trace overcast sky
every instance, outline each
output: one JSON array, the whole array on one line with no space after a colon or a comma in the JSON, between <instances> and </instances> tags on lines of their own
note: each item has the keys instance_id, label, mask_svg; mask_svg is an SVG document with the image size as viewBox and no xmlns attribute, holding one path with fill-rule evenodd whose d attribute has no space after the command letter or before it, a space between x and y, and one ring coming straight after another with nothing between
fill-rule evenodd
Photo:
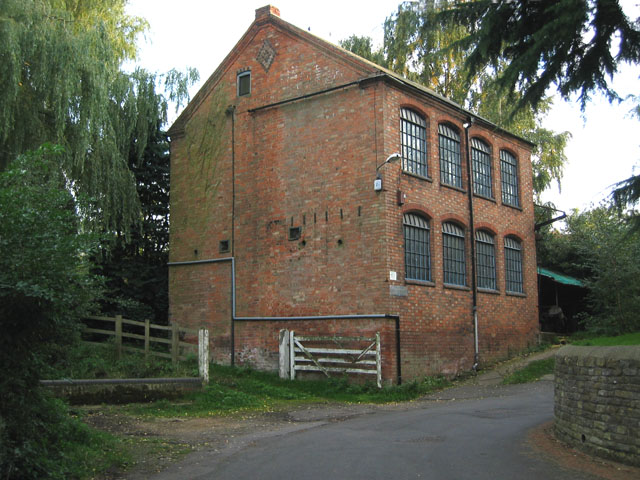
<instances>
[{"instance_id":1,"label":"overcast sky","mask_svg":"<svg viewBox=\"0 0 640 480\"><path fill-rule=\"evenodd\" d=\"M151 71L164 72L172 68L183 70L189 67L198 68L202 81L192 90L192 97L242 36L254 19L256 9L267 4L267 0L238 0L234 1L208 0L131 0L127 12L146 18L151 27L145 39L141 39L139 65ZM556 100L554 108L545 123L545 127L559 131L569 130L573 136L566 151L569 159L562 184L562 194L555 187L543 195L543 200L551 200L561 209L568 211L574 208L585 209L592 203L596 204L610 192L611 185L631 175L635 165L640 165L640 120L628 116L633 104L612 105L600 98L595 98L582 115L576 102L570 103ZM397 9L398 0L272 0L272 4L280 9L282 19L335 44L353 34L372 37L378 46L382 43L383 21ZM622 95L635 94L640 96L640 67L627 67L616 77L615 85ZM620 0L623 6L634 18L638 16L638 0Z\"/></svg>"}]
</instances>

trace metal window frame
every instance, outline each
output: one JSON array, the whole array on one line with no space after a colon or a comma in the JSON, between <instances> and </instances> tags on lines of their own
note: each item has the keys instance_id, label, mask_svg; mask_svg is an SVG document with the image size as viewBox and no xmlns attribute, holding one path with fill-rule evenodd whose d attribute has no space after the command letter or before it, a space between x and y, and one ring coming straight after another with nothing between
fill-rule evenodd
<instances>
[{"instance_id":1,"label":"metal window frame","mask_svg":"<svg viewBox=\"0 0 640 480\"><path fill-rule=\"evenodd\" d=\"M505 237L504 241L505 255L505 291L512 293L524 293L523 282L523 259L521 242L511 237Z\"/></svg>"},{"instance_id":2,"label":"metal window frame","mask_svg":"<svg viewBox=\"0 0 640 480\"><path fill-rule=\"evenodd\" d=\"M500 152L501 177L502 193L502 203L518 207L520 206L519 197L518 161L514 154L502 149Z\"/></svg>"},{"instance_id":3,"label":"metal window frame","mask_svg":"<svg viewBox=\"0 0 640 480\"><path fill-rule=\"evenodd\" d=\"M462 167L460 138L460 134L447 125L439 123L438 128L440 167L441 176L440 174L441 183L453 186L458 188L462 188Z\"/></svg>"},{"instance_id":4,"label":"metal window frame","mask_svg":"<svg viewBox=\"0 0 640 480\"><path fill-rule=\"evenodd\" d=\"M426 120L416 112L406 108L402 108L400 112L401 132L402 162L403 171L425 177L429 175L428 169L427 128Z\"/></svg>"},{"instance_id":5,"label":"metal window frame","mask_svg":"<svg viewBox=\"0 0 640 480\"><path fill-rule=\"evenodd\" d=\"M492 188L493 177L491 157L491 150L490 146L480 139L471 138L471 152L473 172L473 183L474 193L489 198L493 198L493 186Z\"/></svg>"},{"instance_id":6,"label":"metal window frame","mask_svg":"<svg viewBox=\"0 0 640 480\"><path fill-rule=\"evenodd\" d=\"M421 216L414 214L405 214L403 217L403 229L405 249L405 279L410 280L427 281L431 281L430 232L429 221Z\"/></svg>"},{"instance_id":7,"label":"metal window frame","mask_svg":"<svg viewBox=\"0 0 640 480\"><path fill-rule=\"evenodd\" d=\"M478 288L497 290L496 260L495 253L495 244L494 237L486 231L480 230L475 232L476 250L476 275Z\"/></svg>"},{"instance_id":8,"label":"metal window frame","mask_svg":"<svg viewBox=\"0 0 640 480\"><path fill-rule=\"evenodd\" d=\"M465 238L465 232L461 227L449 222L442 223L443 243L443 267L444 283L448 285L467 286L466 265Z\"/></svg>"}]
</instances>

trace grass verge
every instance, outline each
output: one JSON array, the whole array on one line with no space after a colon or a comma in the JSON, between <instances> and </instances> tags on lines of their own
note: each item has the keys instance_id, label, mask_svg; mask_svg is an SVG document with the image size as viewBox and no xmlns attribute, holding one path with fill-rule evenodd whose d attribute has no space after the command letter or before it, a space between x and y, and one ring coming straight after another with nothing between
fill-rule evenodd
<instances>
[{"instance_id":1,"label":"grass verge","mask_svg":"<svg viewBox=\"0 0 640 480\"><path fill-rule=\"evenodd\" d=\"M336 378L316 380L293 381L279 378L277 374L242 368L213 365L210 371L210 384L202 391L189 394L178 402L163 400L147 404L131 405L125 408L129 414L165 417L177 416L197 417L253 411L257 412L274 410L280 407L306 403L340 402L347 403L385 403L411 400L450 385L450 381L443 377L428 377L398 386L389 386L379 390L374 383L354 384L349 383L346 378Z\"/></svg>"},{"instance_id":2,"label":"grass verge","mask_svg":"<svg viewBox=\"0 0 640 480\"><path fill-rule=\"evenodd\" d=\"M618 336L614 336L586 338L571 342L572 345L581 346L613 346L636 345L640 345L640 332L636 332Z\"/></svg>"},{"instance_id":3,"label":"grass verge","mask_svg":"<svg viewBox=\"0 0 640 480\"><path fill-rule=\"evenodd\" d=\"M510 375L504 378L502 384L516 384L533 382L538 380L545 375L553 373L555 364L555 357L551 357L546 359L533 361L531 362L523 368L514 372Z\"/></svg>"}]
</instances>

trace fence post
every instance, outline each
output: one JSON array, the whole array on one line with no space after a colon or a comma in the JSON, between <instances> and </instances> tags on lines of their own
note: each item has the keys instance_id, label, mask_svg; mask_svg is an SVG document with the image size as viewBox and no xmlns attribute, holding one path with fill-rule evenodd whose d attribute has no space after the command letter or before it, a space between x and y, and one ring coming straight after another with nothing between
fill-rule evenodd
<instances>
[{"instance_id":1,"label":"fence post","mask_svg":"<svg viewBox=\"0 0 640 480\"><path fill-rule=\"evenodd\" d=\"M381 359L380 336L380 332L376 332L376 358L377 380L377 387L382 389L382 380L381 363Z\"/></svg>"},{"instance_id":2,"label":"fence post","mask_svg":"<svg viewBox=\"0 0 640 480\"><path fill-rule=\"evenodd\" d=\"M117 359L120 360L122 351L122 315L116 315L115 320L115 339L116 345Z\"/></svg>"},{"instance_id":3,"label":"fence post","mask_svg":"<svg viewBox=\"0 0 640 480\"><path fill-rule=\"evenodd\" d=\"M171 348L172 362L177 363L179 355L179 332L177 323L172 323L171 333L172 331Z\"/></svg>"},{"instance_id":4,"label":"fence post","mask_svg":"<svg viewBox=\"0 0 640 480\"><path fill-rule=\"evenodd\" d=\"M149 354L150 342L150 320L146 319L145 318L144 349L145 355L145 359L147 359Z\"/></svg>"},{"instance_id":5,"label":"fence post","mask_svg":"<svg viewBox=\"0 0 640 480\"><path fill-rule=\"evenodd\" d=\"M199 366L199 373L202 380L205 385L208 385L209 381L209 330L206 328L200 328L198 338L198 348L199 356L198 354Z\"/></svg>"},{"instance_id":6,"label":"fence post","mask_svg":"<svg viewBox=\"0 0 640 480\"><path fill-rule=\"evenodd\" d=\"M295 379L295 340L294 331L289 331L289 361L290 379L293 380Z\"/></svg>"},{"instance_id":7,"label":"fence post","mask_svg":"<svg viewBox=\"0 0 640 480\"><path fill-rule=\"evenodd\" d=\"M285 379L289 378L290 374L289 369L290 358L289 347L289 331L285 329L281 329L279 332L279 377Z\"/></svg>"}]
</instances>

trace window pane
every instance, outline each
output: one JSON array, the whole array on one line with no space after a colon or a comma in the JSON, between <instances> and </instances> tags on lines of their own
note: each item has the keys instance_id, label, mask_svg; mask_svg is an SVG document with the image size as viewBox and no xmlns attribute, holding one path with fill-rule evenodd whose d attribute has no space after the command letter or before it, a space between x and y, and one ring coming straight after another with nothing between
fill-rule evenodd
<instances>
[{"instance_id":1,"label":"window pane","mask_svg":"<svg viewBox=\"0 0 640 480\"><path fill-rule=\"evenodd\" d=\"M515 206L519 206L519 191L517 169L517 160L513 155L508 152L503 150L500 153L502 188L502 199L503 203Z\"/></svg>"},{"instance_id":2,"label":"window pane","mask_svg":"<svg viewBox=\"0 0 640 480\"><path fill-rule=\"evenodd\" d=\"M477 259L476 263L477 283L478 288L482 288L496 290L495 252L493 237L484 231L476 231L476 255Z\"/></svg>"},{"instance_id":3,"label":"window pane","mask_svg":"<svg viewBox=\"0 0 640 480\"><path fill-rule=\"evenodd\" d=\"M507 237L505 240L505 277L506 289L508 292L523 293L522 255L521 245L517 240Z\"/></svg>"},{"instance_id":4,"label":"window pane","mask_svg":"<svg viewBox=\"0 0 640 480\"><path fill-rule=\"evenodd\" d=\"M403 170L415 174L428 177L427 158L426 129L426 121L413 111L406 109L401 109L401 139L403 163Z\"/></svg>"},{"instance_id":5,"label":"window pane","mask_svg":"<svg viewBox=\"0 0 640 480\"><path fill-rule=\"evenodd\" d=\"M404 219L405 257L405 278L414 280L431 281L430 264L430 246L429 225L426 219L412 214L405 214Z\"/></svg>"},{"instance_id":6,"label":"window pane","mask_svg":"<svg viewBox=\"0 0 640 480\"><path fill-rule=\"evenodd\" d=\"M440 124L439 127L439 146L440 158L441 180L442 183L462 188L462 174L460 148L460 138L458 133L445 125Z\"/></svg>"},{"instance_id":7,"label":"window pane","mask_svg":"<svg viewBox=\"0 0 640 480\"><path fill-rule=\"evenodd\" d=\"M465 256L464 231L455 225L450 223L445 223L443 226L443 253L444 275L444 283L448 284L466 286L466 271Z\"/></svg>"},{"instance_id":8,"label":"window pane","mask_svg":"<svg viewBox=\"0 0 640 480\"><path fill-rule=\"evenodd\" d=\"M474 193L485 196L486 197L493 198L492 186L492 175L490 149L485 143L477 139L471 139L471 149L473 172L473 181Z\"/></svg>"}]
</instances>

